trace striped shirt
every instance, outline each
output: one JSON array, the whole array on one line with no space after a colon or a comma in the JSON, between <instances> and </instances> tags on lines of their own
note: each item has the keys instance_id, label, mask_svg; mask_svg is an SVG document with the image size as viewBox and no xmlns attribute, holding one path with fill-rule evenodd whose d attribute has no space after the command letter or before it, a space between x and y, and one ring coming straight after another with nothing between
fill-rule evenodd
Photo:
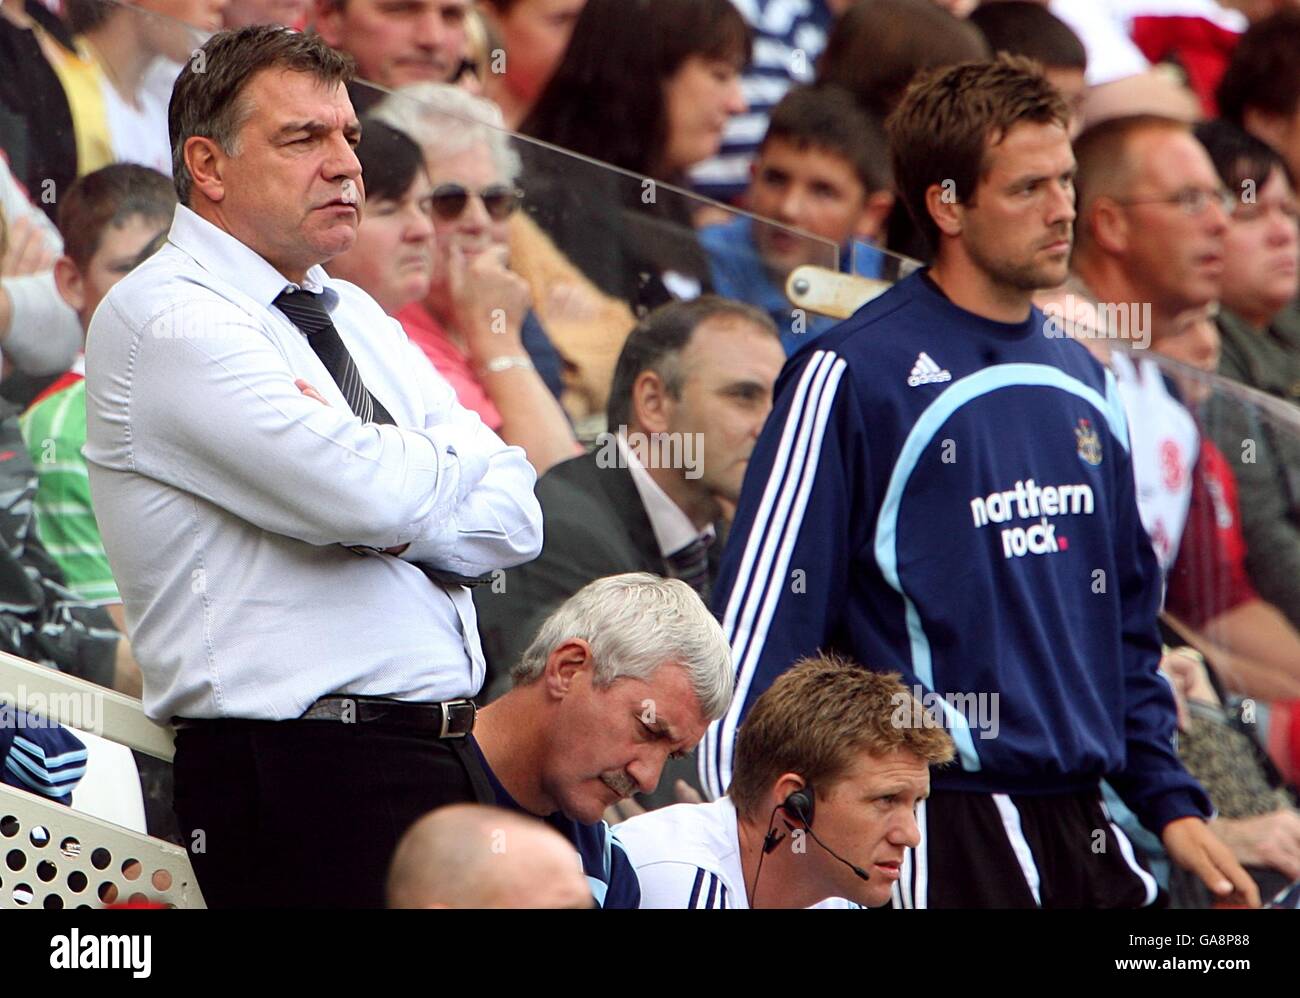
<instances>
[{"instance_id":1,"label":"striped shirt","mask_svg":"<svg viewBox=\"0 0 1300 998\"><path fill-rule=\"evenodd\" d=\"M0 703L0 783L43 796L62 804L70 805L72 793L86 772L87 754L84 744L72 732L40 715L21 710L9 703Z\"/></svg>"},{"instance_id":2,"label":"striped shirt","mask_svg":"<svg viewBox=\"0 0 1300 998\"><path fill-rule=\"evenodd\" d=\"M999 323L956 306L922 270L906 278L795 354L776 383L773 410L753 451L713 597L736 662L736 685L731 707L700 745L701 777L710 794L719 797L731 781L736 732L753 703L791 663L820 649L840 651L880 672L899 671L905 686L935 693L961 764L933 772L935 790L1031 795L1084 792L1107 778L1147 828L1161 828L1178 817L1211 815L1210 801L1174 752L1175 714L1170 686L1158 671L1161 575L1136 502L1127 417L1113 377L1076 342L1063 338L1036 309L1020 323ZM972 699L1000 703L1000 724L972 709Z\"/></svg>"},{"instance_id":3,"label":"striped shirt","mask_svg":"<svg viewBox=\"0 0 1300 998\"><path fill-rule=\"evenodd\" d=\"M832 18L824 0L731 0L754 30L753 58L742 72L741 85L748 111L731 117L725 126L721 149L716 156L696 166L689 174L693 188L702 194L723 201L733 201L744 194L749 182L750 163L767 130L771 111L795 84L813 82L816 60L824 48Z\"/></svg>"},{"instance_id":4,"label":"striped shirt","mask_svg":"<svg viewBox=\"0 0 1300 998\"><path fill-rule=\"evenodd\" d=\"M641 814L614 826L614 839L622 846L635 869L641 892L640 907L667 909L744 909L749 907L740 851L737 813L728 796L708 804L678 804ZM822 908L860 908L857 904L838 898L828 898L813 907Z\"/></svg>"},{"instance_id":5,"label":"striped shirt","mask_svg":"<svg viewBox=\"0 0 1300 998\"><path fill-rule=\"evenodd\" d=\"M92 506L87 466L81 450L86 440L85 378L77 377L61 390L47 395L35 403L20 419L23 435L40 483L34 502L38 536L64 573L68 587L83 601L97 605L121 603Z\"/></svg>"}]
</instances>

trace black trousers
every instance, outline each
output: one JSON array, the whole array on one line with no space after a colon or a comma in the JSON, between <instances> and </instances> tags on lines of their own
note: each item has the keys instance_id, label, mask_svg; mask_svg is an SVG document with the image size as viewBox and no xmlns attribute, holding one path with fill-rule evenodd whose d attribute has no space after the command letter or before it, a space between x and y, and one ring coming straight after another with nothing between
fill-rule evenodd
<instances>
[{"instance_id":1,"label":"black trousers","mask_svg":"<svg viewBox=\"0 0 1300 998\"><path fill-rule=\"evenodd\" d=\"M918 849L909 850L895 891L894 908L1113 908L1166 907L1169 898L1148 872L1121 829L1109 819L1098 791L1052 795L1011 795L935 790L917 811L923 839Z\"/></svg>"},{"instance_id":2,"label":"black trousers","mask_svg":"<svg viewBox=\"0 0 1300 998\"><path fill-rule=\"evenodd\" d=\"M176 812L205 901L210 908L263 907L325 908L383 907L386 870L400 837L420 816L442 805L477 800L475 785L487 790L479 764L465 739L439 739L427 733L375 722L220 720L184 726L177 732L174 771Z\"/></svg>"}]
</instances>

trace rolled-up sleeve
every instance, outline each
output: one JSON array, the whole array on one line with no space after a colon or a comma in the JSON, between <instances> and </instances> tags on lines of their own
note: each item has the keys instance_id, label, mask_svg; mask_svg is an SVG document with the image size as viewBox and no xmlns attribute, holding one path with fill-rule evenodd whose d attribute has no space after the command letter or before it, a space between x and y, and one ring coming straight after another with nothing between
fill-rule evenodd
<instances>
[{"instance_id":1,"label":"rolled-up sleeve","mask_svg":"<svg viewBox=\"0 0 1300 998\"><path fill-rule=\"evenodd\" d=\"M459 443L449 444L484 460L485 467L446 521L430 520L402 557L406 560L473 577L536 559L542 547L542 513L534 491L537 474L520 447L506 445L475 413L458 404L453 390L436 372L416 346L410 344L412 365L417 374L426 414L425 430L454 432Z\"/></svg>"}]
</instances>

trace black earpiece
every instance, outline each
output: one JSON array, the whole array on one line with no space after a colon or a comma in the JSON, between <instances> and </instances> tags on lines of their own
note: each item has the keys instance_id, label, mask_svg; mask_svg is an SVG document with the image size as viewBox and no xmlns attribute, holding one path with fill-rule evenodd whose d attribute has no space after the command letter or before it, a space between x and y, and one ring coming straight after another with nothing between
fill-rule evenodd
<instances>
[{"instance_id":1,"label":"black earpiece","mask_svg":"<svg viewBox=\"0 0 1300 998\"><path fill-rule=\"evenodd\" d=\"M866 881L870 879L869 875L865 870L840 856L823 843L816 834L812 827L815 810L815 791L812 783L807 783L804 787L789 794L780 807L789 816L799 822L817 845L835 859L853 871L861 880ZM770 850L765 841L765 850ZM771 848L775 848L776 843L772 843Z\"/></svg>"},{"instance_id":2,"label":"black earpiece","mask_svg":"<svg viewBox=\"0 0 1300 998\"><path fill-rule=\"evenodd\" d=\"M864 882L871 878L866 871L840 856L824 844L812 829L812 825L815 812L815 792L812 783L806 783L804 787L791 793L772 810L768 830L763 841L762 851L753 883L748 892L751 906L753 907L765 855L772 853L786 836L772 827L778 811L784 811L788 818L785 825L792 831L806 831L817 845L835 859L850 869ZM796 822L801 828L790 822Z\"/></svg>"},{"instance_id":3,"label":"black earpiece","mask_svg":"<svg viewBox=\"0 0 1300 998\"><path fill-rule=\"evenodd\" d=\"M811 783L802 788L789 794L781 806L783 810L793 818L802 823L805 829L811 830L815 811L815 796L814 789Z\"/></svg>"}]
</instances>

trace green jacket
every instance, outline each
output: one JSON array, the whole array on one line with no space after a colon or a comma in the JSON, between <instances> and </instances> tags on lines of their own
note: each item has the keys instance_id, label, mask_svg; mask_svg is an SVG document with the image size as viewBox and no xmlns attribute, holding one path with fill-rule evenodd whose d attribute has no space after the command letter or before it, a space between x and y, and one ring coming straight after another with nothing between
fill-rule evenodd
<instances>
[{"instance_id":1,"label":"green jacket","mask_svg":"<svg viewBox=\"0 0 1300 998\"><path fill-rule=\"evenodd\" d=\"M1222 310L1217 318L1223 346L1219 373L1287 401L1300 404L1300 305L1293 304L1279 314L1267 330L1259 332L1234 313Z\"/></svg>"},{"instance_id":2,"label":"green jacket","mask_svg":"<svg viewBox=\"0 0 1300 998\"><path fill-rule=\"evenodd\" d=\"M1223 452L1237 477L1240 518L1247 549L1246 568L1261 596L1276 606L1300 629L1300 430L1253 406L1219 393L1202 410L1203 428ZM1219 373L1293 404L1300 418L1300 313L1292 306L1267 331L1260 333L1231 312L1221 312L1218 319L1223 351Z\"/></svg>"}]
</instances>

